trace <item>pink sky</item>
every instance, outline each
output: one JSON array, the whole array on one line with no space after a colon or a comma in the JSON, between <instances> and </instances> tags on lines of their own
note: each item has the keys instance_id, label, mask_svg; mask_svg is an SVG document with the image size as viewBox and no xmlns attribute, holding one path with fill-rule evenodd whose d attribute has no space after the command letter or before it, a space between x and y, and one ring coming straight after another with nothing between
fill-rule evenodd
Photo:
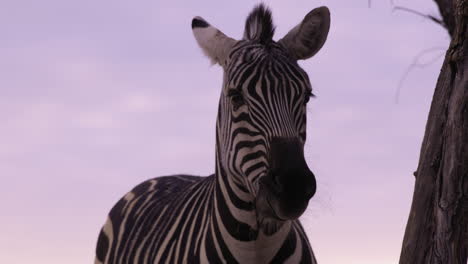
<instances>
[{"instance_id":1,"label":"pink sky","mask_svg":"<svg viewBox=\"0 0 468 264\"><path fill-rule=\"evenodd\" d=\"M109 209L123 194L145 179L166 174L185 173L208 175L214 171L214 145L215 119L223 72L216 66L210 66L193 39L190 24L192 17L199 15L234 38L242 37L245 18L254 5L253 1L95 1L19 1L4 2L0 10L0 138L1 214L0 223L0 263L18 263L73 264L92 263L97 235ZM318 192L302 219L319 262L323 264L390 264L397 263L412 196L414 180L412 174L416 167L430 102L443 57L423 69L414 69L406 78L397 104L394 100L399 80L416 55L427 48L441 48L420 58L423 63L441 55L448 44L448 34L437 25L412 14L391 11L391 1L375 1L369 10L366 1L288 1L264 1L271 7L277 28L275 40L280 38L310 10L321 5L330 6L332 25L327 43L315 57L300 63L309 74L317 98L309 103L308 140L305 157L318 179ZM437 15L437 9L432 0L393 1L425 13Z\"/></svg>"}]
</instances>

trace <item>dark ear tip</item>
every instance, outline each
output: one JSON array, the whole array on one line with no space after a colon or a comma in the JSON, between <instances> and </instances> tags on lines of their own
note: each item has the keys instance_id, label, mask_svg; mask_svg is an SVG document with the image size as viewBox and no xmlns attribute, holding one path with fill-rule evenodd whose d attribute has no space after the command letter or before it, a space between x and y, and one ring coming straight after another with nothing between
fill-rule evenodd
<instances>
[{"instance_id":1,"label":"dark ear tip","mask_svg":"<svg viewBox=\"0 0 468 264\"><path fill-rule=\"evenodd\" d=\"M310 13L306 15L306 17L310 16L314 16L318 15L324 18L330 18L330 12L328 8L329 7L323 6L316 8L309 12Z\"/></svg>"},{"instance_id":2,"label":"dark ear tip","mask_svg":"<svg viewBox=\"0 0 468 264\"><path fill-rule=\"evenodd\" d=\"M328 13L329 14L330 12L327 6L323 6L313 9L316 10L318 12L324 13Z\"/></svg>"},{"instance_id":3,"label":"dark ear tip","mask_svg":"<svg viewBox=\"0 0 468 264\"><path fill-rule=\"evenodd\" d=\"M323 6L316 8L311 11L305 16L304 20L307 20L319 17L322 22L321 24L325 27L329 29L331 17L330 16L330 12L328 8L329 7Z\"/></svg>"},{"instance_id":4,"label":"dark ear tip","mask_svg":"<svg viewBox=\"0 0 468 264\"><path fill-rule=\"evenodd\" d=\"M200 17L196 16L198 17L193 18L192 23L191 25L192 29L197 28L205 28L209 26L209 24L204 20Z\"/></svg>"}]
</instances>

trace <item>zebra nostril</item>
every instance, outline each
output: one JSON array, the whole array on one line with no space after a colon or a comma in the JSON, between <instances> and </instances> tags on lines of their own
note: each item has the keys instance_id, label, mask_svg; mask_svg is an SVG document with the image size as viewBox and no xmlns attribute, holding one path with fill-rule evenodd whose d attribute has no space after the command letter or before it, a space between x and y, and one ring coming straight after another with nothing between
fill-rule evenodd
<instances>
[{"instance_id":1,"label":"zebra nostril","mask_svg":"<svg viewBox=\"0 0 468 264\"><path fill-rule=\"evenodd\" d=\"M279 175L275 174L273 176L273 182L276 187L279 187L280 186L280 182L279 177L280 179Z\"/></svg>"},{"instance_id":2,"label":"zebra nostril","mask_svg":"<svg viewBox=\"0 0 468 264\"><path fill-rule=\"evenodd\" d=\"M271 190L278 194L282 193L284 190L284 189L281 182L281 175L278 173L274 171L272 171L271 173L270 171L269 179L267 180L269 184L268 184Z\"/></svg>"},{"instance_id":3,"label":"zebra nostril","mask_svg":"<svg viewBox=\"0 0 468 264\"><path fill-rule=\"evenodd\" d=\"M279 177L277 176L273 178L273 186L275 191L281 193L283 190L279 180Z\"/></svg>"}]
</instances>

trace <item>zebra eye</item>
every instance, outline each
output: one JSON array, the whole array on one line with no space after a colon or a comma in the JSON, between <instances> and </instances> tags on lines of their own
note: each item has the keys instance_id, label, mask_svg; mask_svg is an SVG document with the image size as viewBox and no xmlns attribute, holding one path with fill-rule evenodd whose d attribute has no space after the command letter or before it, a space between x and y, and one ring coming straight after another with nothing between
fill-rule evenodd
<instances>
[{"instance_id":1,"label":"zebra eye","mask_svg":"<svg viewBox=\"0 0 468 264\"><path fill-rule=\"evenodd\" d=\"M236 111L243 105L245 104L244 99L240 91L236 90L233 89L228 92L228 96L231 100L232 106L233 106L233 110Z\"/></svg>"}]
</instances>

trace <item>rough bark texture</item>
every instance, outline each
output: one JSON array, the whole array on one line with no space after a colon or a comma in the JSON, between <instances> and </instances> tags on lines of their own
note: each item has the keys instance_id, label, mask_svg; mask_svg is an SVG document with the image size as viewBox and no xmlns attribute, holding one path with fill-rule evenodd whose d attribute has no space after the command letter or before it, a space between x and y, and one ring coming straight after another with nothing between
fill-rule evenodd
<instances>
[{"instance_id":1,"label":"rough bark texture","mask_svg":"<svg viewBox=\"0 0 468 264\"><path fill-rule=\"evenodd\" d=\"M468 253L468 56L468 4L468 0L435 0L439 6L443 19L452 38L450 46L447 52L435 90L420 154L412 205L405 233L400 260L400 264L466 264Z\"/></svg>"}]
</instances>

